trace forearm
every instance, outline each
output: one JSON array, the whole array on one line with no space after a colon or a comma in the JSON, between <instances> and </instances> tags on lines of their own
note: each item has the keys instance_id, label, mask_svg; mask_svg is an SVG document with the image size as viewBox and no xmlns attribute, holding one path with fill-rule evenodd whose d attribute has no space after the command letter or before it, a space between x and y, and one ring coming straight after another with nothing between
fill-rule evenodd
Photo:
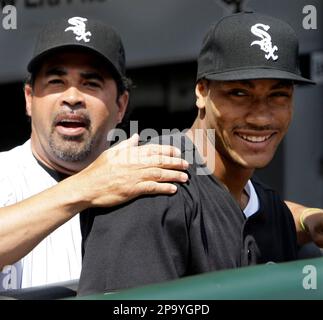
<instances>
[{"instance_id":1,"label":"forearm","mask_svg":"<svg viewBox=\"0 0 323 320\"><path fill-rule=\"evenodd\" d=\"M72 189L72 183L74 182L67 179L57 185L38 194L22 201L16 204L0 208L0 269L19 260L27 254L42 240L49 234L64 223L70 219L81 210L83 210L85 205L81 200L80 195Z\"/></svg>"},{"instance_id":2,"label":"forearm","mask_svg":"<svg viewBox=\"0 0 323 320\"><path fill-rule=\"evenodd\" d=\"M154 145L141 146L134 148L128 142L103 152L99 158L85 169L62 181L55 186L34 196L8 207L0 208L0 268L17 261L28 253L43 239L54 230L70 219L79 212L90 207L112 207L126 202L143 194L174 194L176 187L170 182L186 182L188 176L180 170L188 169L188 163L180 158L172 157L177 153L174 147ZM130 150L135 154L134 159L129 159ZM143 156L138 158L137 154Z\"/></svg>"},{"instance_id":3,"label":"forearm","mask_svg":"<svg viewBox=\"0 0 323 320\"><path fill-rule=\"evenodd\" d=\"M294 220L297 232L298 242L299 246L309 242L313 242L320 247L323 247L323 208L309 208L299 204L287 201L285 202L291 211L293 215Z\"/></svg>"}]
</instances>

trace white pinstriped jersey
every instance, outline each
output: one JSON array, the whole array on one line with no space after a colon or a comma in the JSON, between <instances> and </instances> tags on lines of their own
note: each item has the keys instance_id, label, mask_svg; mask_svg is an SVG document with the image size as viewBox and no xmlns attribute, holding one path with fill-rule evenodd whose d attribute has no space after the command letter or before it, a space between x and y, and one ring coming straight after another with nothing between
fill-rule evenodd
<instances>
[{"instance_id":1,"label":"white pinstriped jersey","mask_svg":"<svg viewBox=\"0 0 323 320\"><path fill-rule=\"evenodd\" d=\"M81 267L81 238L78 214L69 221L54 231L42 241L28 254L22 259L13 265L5 267L0 274L0 290L23 288L49 284L57 282L72 280L79 278ZM31 151L30 139L23 144L9 151L0 153L0 207L14 204L55 185L58 182L36 161Z\"/></svg>"}]
</instances>

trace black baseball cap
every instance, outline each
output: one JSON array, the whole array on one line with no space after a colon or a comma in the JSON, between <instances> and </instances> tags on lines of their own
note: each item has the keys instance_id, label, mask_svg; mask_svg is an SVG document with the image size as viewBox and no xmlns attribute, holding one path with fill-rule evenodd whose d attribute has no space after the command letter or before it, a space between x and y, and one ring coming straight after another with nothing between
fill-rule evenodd
<instances>
[{"instance_id":1,"label":"black baseball cap","mask_svg":"<svg viewBox=\"0 0 323 320\"><path fill-rule=\"evenodd\" d=\"M210 27L204 39L198 59L198 65L197 80L204 79L224 81L255 79L283 79L295 81L295 83L316 83L301 76L299 65L299 61L298 40L295 32L290 25L283 21L269 16L251 12L243 12L224 17L218 22Z\"/></svg>"},{"instance_id":2,"label":"black baseball cap","mask_svg":"<svg viewBox=\"0 0 323 320\"><path fill-rule=\"evenodd\" d=\"M83 17L73 17L50 22L42 29L37 38L33 56L27 67L28 71L33 73L39 65L49 54L53 54L61 50L72 48L76 48L94 53L103 59L111 69L114 77L123 82L125 74L125 53L121 38L113 28L99 21Z\"/></svg>"}]
</instances>

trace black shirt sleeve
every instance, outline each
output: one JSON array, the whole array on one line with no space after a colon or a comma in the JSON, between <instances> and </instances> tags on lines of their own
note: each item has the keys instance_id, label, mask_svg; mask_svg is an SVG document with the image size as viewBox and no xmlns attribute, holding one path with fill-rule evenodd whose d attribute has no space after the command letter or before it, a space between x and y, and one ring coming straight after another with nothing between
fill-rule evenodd
<instances>
[{"instance_id":1,"label":"black shirt sleeve","mask_svg":"<svg viewBox=\"0 0 323 320\"><path fill-rule=\"evenodd\" d=\"M82 271L79 286L79 294L88 294L96 292L107 292L155 282L159 282L177 278L186 274L190 247L188 231L188 222L187 211L181 189L174 196L152 196L140 198L109 212L109 209L101 209L99 213L88 212L81 214L81 223L84 254Z\"/></svg>"}]
</instances>

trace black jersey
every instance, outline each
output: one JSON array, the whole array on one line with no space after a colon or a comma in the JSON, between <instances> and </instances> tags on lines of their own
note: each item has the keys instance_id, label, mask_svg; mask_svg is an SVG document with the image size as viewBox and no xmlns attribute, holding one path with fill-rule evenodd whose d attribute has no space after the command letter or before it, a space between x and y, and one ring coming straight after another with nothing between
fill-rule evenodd
<instances>
[{"instance_id":1,"label":"black jersey","mask_svg":"<svg viewBox=\"0 0 323 320\"><path fill-rule=\"evenodd\" d=\"M89 212L81 215L81 223L84 251L82 272L79 284L79 294L88 294L96 292L104 292L164 281L195 274L244 266L271 261L278 262L296 259L296 231L291 213L276 193L258 182L253 182L260 201L260 208L258 212L247 219L227 189L211 174L197 174L198 169L205 170L199 161L194 161L198 158L194 145L182 134L175 142L180 139L183 153L194 152L193 163L188 170L190 177L189 182L178 186L178 192L171 196L161 195L141 197L127 204L111 209L99 209L97 213Z\"/></svg>"}]
</instances>

